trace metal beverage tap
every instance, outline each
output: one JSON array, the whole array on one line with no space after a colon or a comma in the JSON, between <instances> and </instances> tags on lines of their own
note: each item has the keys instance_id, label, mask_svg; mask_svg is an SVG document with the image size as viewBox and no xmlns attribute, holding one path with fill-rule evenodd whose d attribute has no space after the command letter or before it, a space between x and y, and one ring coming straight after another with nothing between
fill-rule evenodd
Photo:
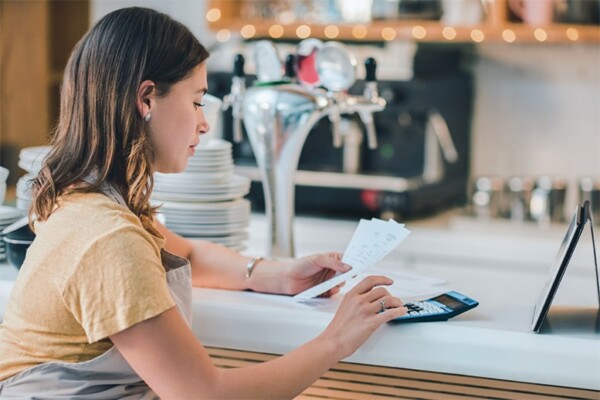
<instances>
[{"instance_id":1,"label":"metal beverage tap","mask_svg":"<svg viewBox=\"0 0 600 400\"><path fill-rule=\"evenodd\" d=\"M294 257L293 222L295 211L295 187L294 178L301 152L307 136L317 122L326 115L332 121L334 145L341 146L342 142L339 122L342 114L359 113L367 128L370 146L376 146L375 131L371 113L383 110L387 102L378 96L374 76L375 62L369 76L374 78L369 82L369 97L349 95L343 90L327 90L321 87L308 87L294 82L286 83L279 82L265 83L248 88L242 96L235 96L233 92L239 89L239 85L232 83L232 101L241 102L241 117L261 173L265 202L265 209L268 221L268 255L276 257ZM293 69L286 63L286 77L292 81Z\"/></svg>"},{"instance_id":2,"label":"metal beverage tap","mask_svg":"<svg viewBox=\"0 0 600 400\"><path fill-rule=\"evenodd\" d=\"M422 177L426 183L434 183L440 181L444 175L444 163L443 159L450 163L455 163L458 159L458 154L448 127L444 118L437 110L433 109L429 111L425 135L425 142L424 167Z\"/></svg>"},{"instance_id":3,"label":"metal beverage tap","mask_svg":"<svg viewBox=\"0 0 600 400\"><path fill-rule=\"evenodd\" d=\"M370 56L365 62L366 75L365 80L364 98L370 103L377 104L379 98L376 77L376 60ZM367 135L368 145L370 149L375 149L377 146L377 140L374 122L372 112L366 106L365 109L358 112L359 115L367 131Z\"/></svg>"},{"instance_id":4,"label":"metal beverage tap","mask_svg":"<svg viewBox=\"0 0 600 400\"><path fill-rule=\"evenodd\" d=\"M245 60L242 54L236 54L234 61L234 69L230 94L226 95L223 100L222 109L224 111L231 107L232 108L233 124L233 140L237 143L241 142L243 137L242 134L242 103L245 91L245 77L244 68Z\"/></svg>"}]
</instances>

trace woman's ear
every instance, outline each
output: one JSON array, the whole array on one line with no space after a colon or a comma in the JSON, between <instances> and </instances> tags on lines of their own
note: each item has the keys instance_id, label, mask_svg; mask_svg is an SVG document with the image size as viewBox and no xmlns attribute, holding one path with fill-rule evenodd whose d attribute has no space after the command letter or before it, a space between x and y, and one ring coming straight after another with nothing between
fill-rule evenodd
<instances>
[{"instance_id":1,"label":"woman's ear","mask_svg":"<svg viewBox=\"0 0 600 400\"><path fill-rule=\"evenodd\" d=\"M140 85L137 92L136 99L136 106L141 117L143 118L151 112L153 107L153 102L155 94L155 82L148 80L144 80Z\"/></svg>"}]
</instances>

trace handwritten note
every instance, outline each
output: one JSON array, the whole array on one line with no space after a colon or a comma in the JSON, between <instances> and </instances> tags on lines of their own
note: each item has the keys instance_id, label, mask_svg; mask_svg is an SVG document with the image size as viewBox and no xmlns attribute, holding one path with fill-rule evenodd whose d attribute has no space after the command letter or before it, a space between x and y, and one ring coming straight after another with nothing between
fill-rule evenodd
<instances>
[{"instance_id":1,"label":"handwritten note","mask_svg":"<svg viewBox=\"0 0 600 400\"><path fill-rule=\"evenodd\" d=\"M361 219L343 255L342 260L345 263L352 266L352 270L339 274L328 280L294 296L294 300L303 301L311 299L329 290L354 276L375 265L394 249L401 242L407 237L410 231L405 228L404 224L400 224L393 220L385 221L378 219L373 219L369 220Z\"/></svg>"}]
</instances>

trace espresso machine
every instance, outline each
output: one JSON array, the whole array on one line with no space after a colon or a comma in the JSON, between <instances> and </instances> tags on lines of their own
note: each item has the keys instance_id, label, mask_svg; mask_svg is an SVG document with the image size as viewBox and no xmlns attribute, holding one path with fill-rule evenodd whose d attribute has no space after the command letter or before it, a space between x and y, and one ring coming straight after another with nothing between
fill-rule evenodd
<instances>
[{"instance_id":1,"label":"espresso machine","mask_svg":"<svg viewBox=\"0 0 600 400\"><path fill-rule=\"evenodd\" d=\"M264 208L269 220L270 256L293 256L293 213L351 217L392 217L404 219L423 216L466 201L468 173L472 85L470 74L462 68L462 50L417 51L414 62L414 78L408 81L377 80L374 59L365 60L366 76L359 80L353 75L356 62L342 44L332 42L322 43L310 38L299 45L296 54L289 55L281 69L268 59L280 59L272 42L257 44L255 52L257 76L246 76L243 72L243 59L237 56L233 75L221 72L208 74L211 93L224 98L225 108L223 130L223 138L233 141L236 172L250 177L254 181L249 196L256 211ZM315 62L320 53L320 64Z\"/></svg>"}]
</instances>

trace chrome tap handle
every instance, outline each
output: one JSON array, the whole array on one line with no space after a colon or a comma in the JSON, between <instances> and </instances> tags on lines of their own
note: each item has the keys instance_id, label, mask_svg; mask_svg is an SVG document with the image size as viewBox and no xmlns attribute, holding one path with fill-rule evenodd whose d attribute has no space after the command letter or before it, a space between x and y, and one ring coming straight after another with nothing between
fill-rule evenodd
<instances>
[{"instance_id":1,"label":"chrome tap handle","mask_svg":"<svg viewBox=\"0 0 600 400\"><path fill-rule=\"evenodd\" d=\"M234 68L231 88L231 92L224 97L222 109L225 110L231 107L233 119L233 140L237 143L241 142L243 137L242 134L242 104L244 96L245 88L244 65L245 61L243 55L237 54L234 60Z\"/></svg>"},{"instance_id":2,"label":"chrome tap handle","mask_svg":"<svg viewBox=\"0 0 600 400\"><path fill-rule=\"evenodd\" d=\"M429 122L431 125L432 129L435 134L445 159L449 162L454 164L458 159L458 154L450 133L449 129L443 116L436 110L431 110L429 114Z\"/></svg>"},{"instance_id":3,"label":"chrome tap handle","mask_svg":"<svg viewBox=\"0 0 600 400\"><path fill-rule=\"evenodd\" d=\"M444 159L451 164L458 160L458 153L453 142L449 129L442 115L436 110L430 110L428 116L425 131L424 162L422 177L426 183L432 183L440 181L443 177L445 172Z\"/></svg>"},{"instance_id":4,"label":"chrome tap handle","mask_svg":"<svg viewBox=\"0 0 600 400\"><path fill-rule=\"evenodd\" d=\"M378 145L377 140L375 125L372 112L370 111L359 111L358 113L365 127L367 134L367 138L368 146L370 150L376 149Z\"/></svg>"},{"instance_id":5,"label":"chrome tap handle","mask_svg":"<svg viewBox=\"0 0 600 400\"><path fill-rule=\"evenodd\" d=\"M375 58L370 57L365 60L365 71L366 69L364 96L366 100L373 103L377 102L379 97L376 79L376 70L377 64ZM377 148L377 139L374 121L372 111L365 110L358 112L367 132L368 145L371 150Z\"/></svg>"},{"instance_id":6,"label":"chrome tap handle","mask_svg":"<svg viewBox=\"0 0 600 400\"><path fill-rule=\"evenodd\" d=\"M368 100L372 101L378 98L378 91L376 79L376 72L377 64L375 58L370 57L365 60L365 70L366 70L364 96Z\"/></svg>"},{"instance_id":7,"label":"chrome tap handle","mask_svg":"<svg viewBox=\"0 0 600 400\"><path fill-rule=\"evenodd\" d=\"M293 54L289 54L286 58L284 68L285 66L285 75L287 79L291 82L294 82L296 77L296 72L295 68L296 62L296 56Z\"/></svg>"},{"instance_id":8,"label":"chrome tap handle","mask_svg":"<svg viewBox=\"0 0 600 400\"><path fill-rule=\"evenodd\" d=\"M329 107L328 117L331 123L332 127L333 143L333 147L338 148L342 147L342 137L340 129L341 114L340 111L339 106L336 101L332 92L328 92L327 96L329 104L328 109Z\"/></svg>"}]
</instances>

